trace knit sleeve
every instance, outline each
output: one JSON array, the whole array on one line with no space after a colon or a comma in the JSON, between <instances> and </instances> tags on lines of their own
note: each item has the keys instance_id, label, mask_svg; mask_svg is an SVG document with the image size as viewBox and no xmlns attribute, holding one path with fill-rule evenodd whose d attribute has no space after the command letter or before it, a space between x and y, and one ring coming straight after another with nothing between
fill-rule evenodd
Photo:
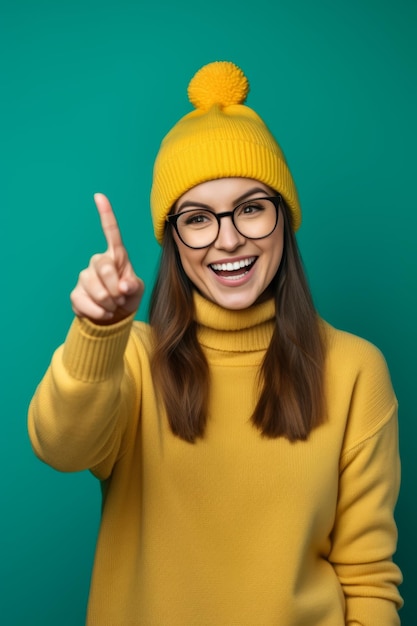
<instances>
[{"instance_id":1,"label":"knit sleeve","mask_svg":"<svg viewBox=\"0 0 417 626\"><path fill-rule=\"evenodd\" d=\"M86 320L75 319L71 327L64 345L58 348L44 377L37 389L29 407L28 424L30 440L37 457L58 470L66 472L97 468L99 477L103 479L108 477L115 462L122 453L129 419L138 403L139 392L137 376L133 379L125 355L133 320L133 316L122 322L111 326L97 326Z\"/></svg>"},{"instance_id":2,"label":"knit sleeve","mask_svg":"<svg viewBox=\"0 0 417 626\"><path fill-rule=\"evenodd\" d=\"M374 346L364 343L364 359L355 383L340 464L339 491L336 521L333 533L330 560L333 564L343 589L346 601L346 626L400 625L398 610L403 603L397 588L402 579L400 571L392 559L396 549L397 531L393 513L398 495L400 479L400 466L398 448L397 404L386 365L382 356Z\"/></svg>"}]
</instances>

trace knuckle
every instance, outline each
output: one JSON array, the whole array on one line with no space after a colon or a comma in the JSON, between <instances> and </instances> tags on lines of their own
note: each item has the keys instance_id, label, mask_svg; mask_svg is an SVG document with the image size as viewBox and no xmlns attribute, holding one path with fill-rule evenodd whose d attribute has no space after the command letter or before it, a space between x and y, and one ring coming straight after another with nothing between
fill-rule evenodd
<instances>
[{"instance_id":1,"label":"knuckle","mask_svg":"<svg viewBox=\"0 0 417 626\"><path fill-rule=\"evenodd\" d=\"M70 293L70 299L71 303L73 303L77 302L81 299L81 295L83 292L82 288L80 286L78 282L77 284L74 288Z\"/></svg>"},{"instance_id":2,"label":"knuckle","mask_svg":"<svg viewBox=\"0 0 417 626\"><path fill-rule=\"evenodd\" d=\"M84 282L85 279L88 274L88 269L82 269L84 270L80 271L78 278L78 282L80 283Z\"/></svg>"},{"instance_id":3,"label":"knuckle","mask_svg":"<svg viewBox=\"0 0 417 626\"><path fill-rule=\"evenodd\" d=\"M109 299L109 295L106 291L102 290L99 290L95 295L95 302L101 306L111 306L111 300Z\"/></svg>"},{"instance_id":4,"label":"knuckle","mask_svg":"<svg viewBox=\"0 0 417 626\"><path fill-rule=\"evenodd\" d=\"M99 272L102 277L106 278L112 276L114 272L114 267L111 263L107 261L108 262L102 263L99 267Z\"/></svg>"},{"instance_id":5,"label":"knuckle","mask_svg":"<svg viewBox=\"0 0 417 626\"><path fill-rule=\"evenodd\" d=\"M75 290L73 290L70 294L70 301L73 309L76 307L77 303L77 298Z\"/></svg>"}]
</instances>

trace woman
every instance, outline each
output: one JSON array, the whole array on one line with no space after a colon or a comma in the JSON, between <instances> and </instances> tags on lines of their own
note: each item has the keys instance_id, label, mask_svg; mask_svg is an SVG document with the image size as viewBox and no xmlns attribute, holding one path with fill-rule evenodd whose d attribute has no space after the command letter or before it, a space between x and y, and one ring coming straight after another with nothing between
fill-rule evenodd
<instances>
[{"instance_id":1,"label":"woman","mask_svg":"<svg viewBox=\"0 0 417 626\"><path fill-rule=\"evenodd\" d=\"M256 112L243 104L249 88L245 75L232 63L220 62L203 67L190 82L189 96L196 109L181 119L164 139L155 164L151 203L155 234L162 247L161 264L151 303L150 325L132 321L144 289L132 267L108 199L99 193L95 198L108 246L107 252L93 257L70 297L76 317L63 347L59 348L30 406L29 429L35 453L60 471L91 470L103 484L103 511L94 567L87 620L87 625L230 626L324 626L398 624L400 572L391 560L397 543L393 513L399 486L396 400L384 359L375 347L361 339L334 329L317 317L304 276L294 235L302 220L295 186L280 147Z\"/></svg>"}]
</instances>

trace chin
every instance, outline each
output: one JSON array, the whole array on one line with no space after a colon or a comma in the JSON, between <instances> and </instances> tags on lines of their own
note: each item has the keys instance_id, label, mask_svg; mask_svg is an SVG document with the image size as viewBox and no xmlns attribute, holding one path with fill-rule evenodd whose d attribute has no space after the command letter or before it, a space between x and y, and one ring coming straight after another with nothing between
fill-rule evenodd
<instances>
[{"instance_id":1,"label":"chin","mask_svg":"<svg viewBox=\"0 0 417 626\"><path fill-rule=\"evenodd\" d=\"M225 309L232 310L243 310L249 308L253 305L258 302L259 298L260 297L256 295L252 296L241 296L237 295L232 297L217 297L213 295L206 294L205 297L207 297L219 306Z\"/></svg>"}]
</instances>

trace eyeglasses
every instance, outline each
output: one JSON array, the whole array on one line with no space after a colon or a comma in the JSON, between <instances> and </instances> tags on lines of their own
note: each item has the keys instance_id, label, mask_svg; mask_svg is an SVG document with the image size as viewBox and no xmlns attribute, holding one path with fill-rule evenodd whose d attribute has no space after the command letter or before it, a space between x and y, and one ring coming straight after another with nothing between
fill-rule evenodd
<instances>
[{"instance_id":1,"label":"eyeglasses","mask_svg":"<svg viewBox=\"0 0 417 626\"><path fill-rule=\"evenodd\" d=\"M282 199L280 195L275 196L251 199L240 204L231 211L218 213L197 206L175 214L168 215L166 219L175 229L181 241L189 248L198 249L208 247L213 244L219 235L222 217L230 217L234 226L239 233L246 238L255 240L265 238L272 234L276 227L278 222L280 204Z\"/></svg>"}]
</instances>

